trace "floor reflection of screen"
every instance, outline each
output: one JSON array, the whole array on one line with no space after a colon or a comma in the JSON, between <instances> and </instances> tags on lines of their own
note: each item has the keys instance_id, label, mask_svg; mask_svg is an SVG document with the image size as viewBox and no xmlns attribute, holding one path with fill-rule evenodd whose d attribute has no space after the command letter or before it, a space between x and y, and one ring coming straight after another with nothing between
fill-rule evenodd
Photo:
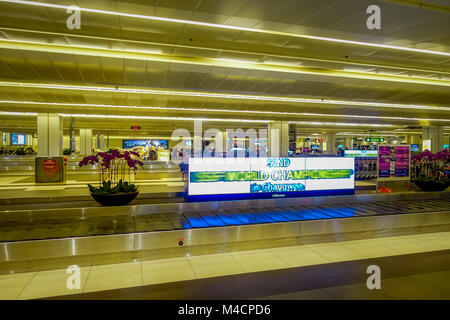
<instances>
[{"instance_id":1,"label":"floor reflection of screen","mask_svg":"<svg viewBox=\"0 0 450 320\"><path fill-rule=\"evenodd\" d=\"M11 145L25 145L25 134L20 134L15 133L11 134Z\"/></svg>"},{"instance_id":2,"label":"floor reflection of screen","mask_svg":"<svg viewBox=\"0 0 450 320\"><path fill-rule=\"evenodd\" d=\"M150 148L154 146L157 150L160 147L164 149L168 149L168 140L123 140L123 148L125 149L129 149L137 146L148 147Z\"/></svg>"}]
</instances>

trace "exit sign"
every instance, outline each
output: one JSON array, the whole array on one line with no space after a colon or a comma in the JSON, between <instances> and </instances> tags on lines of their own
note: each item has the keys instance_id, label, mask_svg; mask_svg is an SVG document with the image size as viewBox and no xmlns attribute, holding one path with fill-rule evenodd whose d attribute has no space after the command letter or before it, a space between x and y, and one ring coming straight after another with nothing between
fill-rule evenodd
<instances>
[{"instance_id":1,"label":"exit sign","mask_svg":"<svg viewBox=\"0 0 450 320\"><path fill-rule=\"evenodd\" d=\"M368 137L364 140L366 140L366 142L383 142L384 140L384 138L376 138L372 137Z\"/></svg>"},{"instance_id":2,"label":"exit sign","mask_svg":"<svg viewBox=\"0 0 450 320\"><path fill-rule=\"evenodd\" d=\"M142 128L139 126L132 126L131 129L134 130L139 130Z\"/></svg>"}]
</instances>

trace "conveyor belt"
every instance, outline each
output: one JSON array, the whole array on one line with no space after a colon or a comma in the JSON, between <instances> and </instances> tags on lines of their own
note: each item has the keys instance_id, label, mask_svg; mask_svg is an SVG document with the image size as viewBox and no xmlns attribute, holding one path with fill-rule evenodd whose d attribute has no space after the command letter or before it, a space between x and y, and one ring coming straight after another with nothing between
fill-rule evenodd
<instances>
[{"instance_id":1,"label":"conveyor belt","mask_svg":"<svg viewBox=\"0 0 450 320\"><path fill-rule=\"evenodd\" d=\"M93 236L123 234L191 229L201 229L215 227L222 227L312 220L333 219L341 219L370 216L417 213L450 211L450 199L422 199L416 200L380 201L376 202L355 202L348 204L328 204L281 207L237 209L238 208L181 212L159 213L132 215L123 215L83 217L79 219L64 216L40 219L29 221L5 220L0 223L0 242L7 242Z\"/></svg>"}]
</instances>

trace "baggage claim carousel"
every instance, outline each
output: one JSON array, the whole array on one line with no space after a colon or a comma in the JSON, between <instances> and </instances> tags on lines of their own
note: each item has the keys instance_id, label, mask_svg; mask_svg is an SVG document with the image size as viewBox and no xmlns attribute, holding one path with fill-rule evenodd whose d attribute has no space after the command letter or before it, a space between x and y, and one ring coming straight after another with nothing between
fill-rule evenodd
<instances>
[{"instance_id":1,"label":"baggage claim carousel","mask_svg":"<svg viewBox=\"0 0 450 320\"><path fill-rule=\"evenodd\" d=\"M158 259L171 257L294 245L309 243L348 240L427 232L450 231L450 192L426 193L372 194L360 195L216 202L155 204L118 207L65 208L15 211L0 211L0 271L4 273L15 270L18 264L26 264L50 269L62 263L76 263L81 260L100 264L122 262L132 259Z\"/></svg>"}]
</instances>

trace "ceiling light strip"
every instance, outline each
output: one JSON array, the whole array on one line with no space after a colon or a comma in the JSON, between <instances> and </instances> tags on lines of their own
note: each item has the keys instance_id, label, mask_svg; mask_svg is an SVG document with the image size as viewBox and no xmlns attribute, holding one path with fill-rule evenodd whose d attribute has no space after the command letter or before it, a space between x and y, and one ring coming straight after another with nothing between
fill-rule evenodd
<instances>
[{"instance_id":1,"label":"ceiling light strip","mask_svg":"<svg viewBox=\"0 0 450 320\"><path fill-rule=\"evenodd\" d=\"M218 118L206 118L184 117L171 117L147 116L125 115L111 115L89 114L72 114L58 113L63 117L85 118L116 119L129 119L152 120L163 120L186 121L206 121L231 122L254 123L269 123L274 122L271 120L242 119ZM0 111L0 115L11 116L36 116L39 114L35 112L14 112Z\"/></svg>"},{"instance_id":2,"label":"ceiling light strip","mask_svg":"<svg viewBox=\"0 0 450 320\"><path fill-rule=\"evenodd\" d=\"M197 120L198 121L210 121L233 122L241 122L264 123L269 123L274 121L268 120L234 119L204 118L184 117L168 117L146 116L122 115L111 115L89 114L71 114L59 113L62 117L75 118L83 118L106 119L128 119L151 120L168 120L191 121ZM349 126L359 126L382 127L393 127L398 126L393 124L353 123L327 122L315 122L299 121L295 122L293 121L288 123L315 125ZM0 115L15 116L37 116L38 113L28 112L10 112L0 111Z\"/></svg>"},{"instance_id":3,"label":"ceiling light strip","mask_svg":"<svg viewBox=\"0 0 450 320\"><path fill-rule=\"evenodd\" d=\"M289 124L295 124L310 125L315 126L319 125L328 126L358 126L379 127L391 127L398 126L400 125L386 124L365 123L351 123L331 122L325 122L305 121L289 121Z\"/></svg>"},{"instance_id":4,"label":"ceiling light strip","mask_svg":"<svg viewBox=\"0 0 450 320\"><path fill-rule=\"evenodd\" d=\"M15 82L0 81L0 86L13 87L20 87L46 89L71 90L80 91L93 91L142 94L159 95L184 96L194 97L227 99L248 100L279 102L326 104L350 106L363 106L384 108L407 109L431 110L444 111L450 111L450 107L433 106L423 105L397 104L366 101L351 101L327 99L300 98L292 97L257 95L235 94L207 92L157 89L148 89L113 87L88 86L68 85L37 83Z\"/></svg>"},{"instance_id":5,"label":"ceiling light strip","mask_svg":"<svg viewBox=\"0 0 450 320\"><path fill-rule=\"evenodd\" d=\"M450 122L450 119L415 118L398 117L390 116L351 115L337 114L306 113L270 111L258 110L245 110L221 109L195 108L173 107L163 107L141 106L119 105L91 104L49 102L27 101L0 100L0 104L24 104L28 105L59 106L83 107L86 108L90 107L99 108L127 109L144 110L180 111L185 112L202 112L225 113L239 113L254 114L256 113L261 114L285 116L296 116L303 117L307 116L316 117L335 117L344 118L367 119L392 120L411 121L417 121Z\"/></svg>"},{"instance_id":6,"label":"ceiling light strip","mask_svg":"<svg viewBox=\"0 0 450 320\"><path fill-rule=\"evenodd\" d=\"M101 14L140 19L192 25L209 27L214 28L249 32L283 36L289 37L300 38L330 42L372 47L404 51L426 54L445 56L450 56L450 53L446 52L422 49L405 47L390 45L348 40L326 37L291 33L237 26L221 24L210 23L198 21L163 17L127 13L79 7L80 11ZM71 6L37 2L32 1L12 0L0 0L0 2L4 2L43 7L67 10Z\"/></svg>"}]
</instances>

